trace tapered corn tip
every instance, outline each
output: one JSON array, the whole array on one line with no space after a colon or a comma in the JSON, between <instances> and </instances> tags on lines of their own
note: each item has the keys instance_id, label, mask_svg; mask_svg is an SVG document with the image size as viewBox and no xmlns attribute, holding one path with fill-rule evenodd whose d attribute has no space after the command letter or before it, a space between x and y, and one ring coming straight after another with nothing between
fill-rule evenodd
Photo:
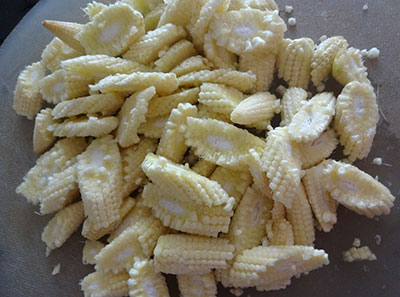
<instances>
[{"instance_id":1,"label":"tapered corn tip","mask_svg":"<svg viewBox=\"0 0 400 297\"><path fill-rule=\"evenodd\" d=\"M75 37L76 34L80 32L83 26L82 24L67 22L48 20L43 20L42 25L69 46L74 49L81 53L85 53L85 50L80 43Z\"/></svg>"}]
</instances>

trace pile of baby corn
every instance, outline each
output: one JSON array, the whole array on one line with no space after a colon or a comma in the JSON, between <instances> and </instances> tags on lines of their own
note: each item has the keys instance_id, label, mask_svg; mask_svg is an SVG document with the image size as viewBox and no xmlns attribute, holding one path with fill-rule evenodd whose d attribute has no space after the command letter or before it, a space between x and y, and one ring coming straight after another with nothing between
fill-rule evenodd
<instances>
[{"instance_id":1,"label":"pile of baby corn","mask_svg":"<svg viewBox=\"0 0 400 297\"><path fill-rule=\"evenodd\" d=\"M43 25L57 36L43 49L42 60L26 67L18 77L13 107L17 113L35 121L33 140L34 151L41 155L17 189L29 202L40 205L40 214L55 214L41 234L49 253L60 246L83 224L82 235L87 239L83 251L83 263L95 265L95 271L84 278L81 283L85 296L170 296L163 273L177 275L180 293L184 297L217 296L217 281L226 287L240 288L255 287L259 290L279 290L290 284L291 278L328 264L328 255L322 250L314 249L315 227L328 233L337 221L336 211L338 203L359 214L371 217L389 213L395 199L386 187L350 163L368 156L373 140L379 115L375 92L368 78L360 50L350 47L342 36L330 37L316 46L311 38L284 39L285 25L273 0L122 0L110 5L93 2L83 9L91 21L85 24L44 20ZM320 91L330 74L344 87L337 99L331 92L307 93L310 82ZM269 92L276 70L287 86L278 97ZM340 142L346 159L338 161L329 158ZM274 116L282 119L276 128L269 123Z\"/></svg>"}]
</instances>

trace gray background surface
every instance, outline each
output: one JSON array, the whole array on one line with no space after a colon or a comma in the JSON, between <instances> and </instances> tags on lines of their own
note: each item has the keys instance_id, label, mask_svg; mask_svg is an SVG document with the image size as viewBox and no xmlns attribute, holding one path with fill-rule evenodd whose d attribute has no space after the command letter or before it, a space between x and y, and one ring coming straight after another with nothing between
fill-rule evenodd
<instances>
[{"instance_id":1,"label":"gray background surface","mask_svg":"<svg viewBox=\"0 0 400 297\"><path fill-rule=\"evenodd\" d=\"M37 157L31 149L33 122L18 116L12 110L12 94L18 73L27 65L39 59L42 50L52 37L39 23L44 19L53 19L69 21L85 21L81 8L87 0L71 0L65 1L41 0L20 23L0 48L0 227L0 296L82 296L78 283L92 268L81 265L81 252L84 240L78 233L72 236L62 248L53 252L50 257L45 258L45 246L39 239L43 228L51 216L41 216L34 214L36 208L26 203L25 199L14 193L24 174L33 166ZM380 180L389 187L395 196L400 197L400 86L400 0L381 0L369 1L369 11L361 10L367 0L313 0L277 1L282 10L287 3L294 6L293 16L297 18L297 27L289 27L286 37L308 36L317 41L321 35L342 35L349 41L350 45L361 49L376 46L382 51L379 59L366 61L371 80L376 88L379 84L379 103L389 123L380 121L372 152L367 159L356 164L374 176L378 175ZM297 280L284 291L259 293L252 289L245 292L255 296L297 297L308 296L336 297L341 296L400 296L400 200L396 202L391 214L375 220L356 215L340 206L337 224L332 232L325 234L317 231L316 247L325 249L329 253L331 264ZM341 253L350 248L354 237L359 237L363 245L369 245L378 258L376 262L343 263ZM373 157L382 157L384 162L393 166L377 166L371 164ZM61 273L51 277L51 272L56 263L61 263ZM374 239L375 234L381 234L382 242L378 247ZM230 296L227 290L219 288L219 296ZM174 283L170 296L179 296ZM282 12L284 20L289 16Z\"/></svg>"}]
</instances>

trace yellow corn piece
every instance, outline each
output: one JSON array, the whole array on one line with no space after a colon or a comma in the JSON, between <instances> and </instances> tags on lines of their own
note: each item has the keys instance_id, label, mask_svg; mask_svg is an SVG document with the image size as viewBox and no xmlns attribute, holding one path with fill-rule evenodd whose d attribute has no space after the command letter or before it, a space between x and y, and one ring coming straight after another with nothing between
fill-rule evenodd
<instances>
[{"instance_id":1,"label":"yellow corn piece","mask_svg":"<svg viewBox=\"0 0 400 297\"><path fill-rule=\"evenodd\" d=\"M161 3L163 3L163 0L121 0L121 2L125 3L132 7L133 9L137 10L144 16L145 16L151 12L153 10Z\"/></svg>"},{"instance_id":2,"label":"yellow corn piece","mask_svg":"<svg viewBox=\"0 0 400 297\"><path fill-rule=\"evenodd\" d=\"M294 116L299 110L303 104L307 102L307 93L304 89L298 88L288 88L285 92L281 100L281 118L282 120L280 126L286 126L290 124Z\"/></svg>"},{"instance_id":3,"label":"yellow corn piece","mask_svg":"<svg viewBox=\"0 0 400 297\"><path fill-rule=\"evenodd\" d=\"M62 171L54 174L54 175L48 178L48 183L46 187L42 190L40 197L40 214L48 214L59 210L73 202L79 197L79 191L77 181L77 169L74 160L74 164Z\"/></svg>"},{"instance_id":4,"label":"yellow corn piece","mask_svg":"<svg viewBox=\"0 0 400 297\"><path fill-rule=\"evenodd\" d=\"M312 246L315 239L315 235L313 215L310 205L308 201L306 193L302 183L296 189L294 200L292 202L291 208L286 208L287 218L291 225L293 229L294 241L296 245L308 246Z\"/></svg>"},{"instance_id":5,"label":"yellow corn piece","mask_svg":"<svg viewBox=\"0 0 400 297\"><path fill-rule=\"evenodd\" d=\"M190 41L183 39L170 47L159 59L154 62L155 66L155 71L164 72L168 72L175 67L188 58L196 55L197 54L192 43Z\"/></svg>"},{"instance_id":6,"label":"yellow corn piece","mask_svg":"<svg viewBox=\"0 0 400 297\"><path fill-rule=\"evenodd\" d=\"M312 39L308 38L293 39L295 40L287 39L283 39L280 44L279 48L279 52L277 60L278 76L286 81L290 87L297 87L307 89L310 80L311 64L314 52L314 43Z\"/></svg>"},{"instance_id":7,"label":"yellow corn piece","mask_svg":"<svg viewBox=\"0 0 400 297\"><path fill-rule=\"evenodd\" d=\"M369 154L376 131L376 126L379 119L379 112L373 87L368 83L362 83L355 81L346 85L338 97L336 107L336 114L334 124L335 129L340 138L340 142L344 147L344 154L348 156L349 160L353 161L364 158Z\"/></svg>"},{"instance_id":8,"label":"yellow corn piece","mask_svg":"<svg viewBox=\"0 0 400 297\"><path fill-rule=\"evenodd\" d=\"M231 120L230 119L230 114L228 113L219 113L213 112L211 107L208 106L203 104L199 104L198 107L198 118L210 119L214 119L220 121L226 122L227 123L232 124Z\"/></svg>"},{"instance_id":9,"label":"yellow corn piece","mask_svg":"<svg viewBox=\"0 0 400 297\"><path fill-rule=\"evenodd\" d=\"M277 100L275 96L268 92L261 92L250 96L245 99L238 104L232 112L230 117L233 122L238 124L247 125L255 125L260 126L265 129L269 124L275 113L279 113L280 107L280 100Z\"/></svg>"},{"instance_id":10,"label":"yellow corn piece","mask_svg":"<svg viewBox=\"0 0 400 297\"><path fill-rule=\"evenodd\" d=\"M94 16L101 12L101 11L107 7L108 6L104 4L99 2L93 1L89 3L88 3L85 8L82 9L87 16L88 16L90 20L93 20Z\"/></svg>"},{"instance_id":11,"label":"yellow corn piece","mask_svg":"<svg viewBox=\"0 0 400 297\"><path fill-rule=\"evenodd\" d=\"M303 178L303 182L305 190L306 190L308 199L311 206L314 214L319 224L324 232L329 232L337 221L336 208L337 210L337 203L330 195L321 179L322 175L323 163L307 170Z\"/></svg>"},{"instance_id":12,"label":"yellow corn piece","mask_svg":"<svg viewBox=\"0 0 400 297\"><path fill-rule=\"evenodd\" d=\"M330 74L332 70L332 66L336 55L342 50L347 49L348 45L347 41L341 36L335 36L327 39L319 44L316 48L312 59L311 68L311 79L314 85L317 86Z\"/></svg>"},{"instance_id":13,"label":"yellow corn piece","mask_svg":"<svg viewBox=\"0 0 400 297\"><path fill-rule=\"evenodd\" d=\"M129 271L130 277L128 281L129 292L129 296L136 297L170 297L165 277L159 272L155 268L153 260L149 260L145 259L135 258L133 266Z\"/></svg>"},{"instance_id":14,"label":"yellow corn piece","mask_svg":"<svg viewBox=\"0 0 400 297\"><path fill-rule=\"evenodd\" d=\"M53 72L61 68L61 62L70 59L75 58L81 55L81 53L75 50L67 45L58 38L54 37L50 43L46 46L41 55L41 59L42 59L41 63L49 70Z\"/></svg>"},{"instance_id":15,"label":"yellow corn piece","mask_svg":"<svg viewBox=\"0 0 400 297\"><path fill-rule=\"evenodd\" d=\"M84 277L81 283L82 290L85 297L117 297L128 296L129 289L127 282L129 278L129 274L124 271L117 274L96 271L91 273Z\"/></svg>"},{"instance_id":16,"label":"yellow corn piece","mask_svg":"<svg viewBox=\"0 0 400 297\"><path fill-rule=\"evenodd\" d=\"M159 237L154 253L154 260L157 269L164 273L179 274L202 274L209 273L213 269L221 269L229 267L227 262L233 258L234 245L229 244L227 239L214 238L210 238L199 236L184 234L170 234Z\"/></svg>"},{"instance_id":17,"label":"yellow corn piece","mask_svg":"<svg viewBox=\"0 0 400 297\"><path fill-rule=\"evenodd\" d=\"M48 148L52 146L56 139L52 132L48 128L52 126L55 123L53 119L52 112L51 108L42 109L36 116L33 136L33 149L36 154L41 154L47 150Z\"/></svg>"},{"instance_id":18,"label":"yellow corn piece","mask_svg":"<svg viewBox=\"0 0 400 297\"><path fill-rule=\"evenodd\" d=\"M243 93L233 87L228 87L221 84L207 83L203 83L200 88L199 99L198 101L202 104L207 106L211 110L216 113L220 113L229 115L244 98Z\"/></svg>"},{"instance_id":19,"label":"yellow corn piece","mask_svg":"<svg viewBox=\"0 0 400 297\"><path fill-rule=\"evenodd\" d=\"M154 72L150 73L142 72L137 72L130 74L118 74L106 77L98 82L97 84L90 86L90 91L100 91L103 93L118 92L122 92L133 93L153 86L156 90L159 95L168 95L172 93L178 89L178 81L175 74L171 73L162 73Z\"/></svg>"},{"instance_id":20,"label":"yellow corn piece","mask_svg":"<svg viewBox=\"0 0 400 297\"><path fill-rule=\"evenodd\" d=\"M237 56L224 48L217 45L217 41L212 38L210 34L206 34L204 37L204 43L203 45L204 53L207 59L212 62L215 66L219 68L223 68L235 70L237 68L238 62Z\"/></svg>"},{"instance_id":21,"label":"yellow corn piece","mask_svg":"<svg viewBox=\"0 0 400 297\"><path fill-rule=\"evenodd\" d=\"M262 10L279 10L278 6L274 0L231 0L230 3L229 10L239 10L243 8L252 8Z\"/></svg>"},{"instance_id":22,"label":"yellow corn piece","mask_svg":"<svg viewBox=\"0 0 400 297\"><path fill-rule=\"evenodd\" d=\"M310 100L300 107L299 111L293 116L292 120L288 126L288 131L290 139L299 142L310 142L318 138L330 123L335 113L335 99L333 93L324 92L316 95Z\"/></svg>"},{"instance_id":23,"label":"yellow corn piece","mask_svg":"<svg viewBox=\"0 0 400 297\"><path fill-rule=\"evenodd\" d=\"M162 116L169 115L172 110L177 107L179 103L187 103L194 104L197 102L200 90L199 88L190 88L192 89L183 90L168 96L154 98L149 102L148 111L146 114L146 119Z\"/></svg>"},{"instance_id":24,"label":"yellow corn piece","mask_svg":"<svg viewBox=\"0 0 400 297\"><path fill-rule=\"evenodd\" d=\"M146 138L142 138L138 144L131 146L127 148L121 149L122 169L123 186L122 187L122 196L124 197L128 195L134 191L145 181L146 177L140 166L146 156L148 152L155 152L157 146L156 141Z\"/></svg>"},{"instance_id":25,"label":"yellow corn piece","mask_svg":"<svg viewBox=\"0 0 400 297\"><path fill-rule=\"evenodd\" d=\"M212 65L210 61L206 58L198 55L189 58L184 61L180 64L171 70L171 72L175 73L178 77L192 72L195 72L203 70L210 70Z\"/></svg>"},{"instance_id":26,"label":"yellow corn piece","mask_svg":"<svg viewBox=\"0 0 400 297\"><path fill-rule=\"evenodd\" d=\"M301 156L302 168L305 169L309 168L319 163L330 156L337 146L338 142L334 129L329 129L321 134L318 138L310 142L306 143L299 143L298 146Z\"/></svg>"},{"instance_id":27,"label":"yellow corn piece","mask_svg":"<svg viewBox=\"0 0 400 297\"><path fill-rule=\"evenodd\" d=\"M217 165L213 163L203 159L198 159L200 160L196 162L191 169L198 174L203 175L201 176L209 177L217 167Z\"/></svg>"},{"instance_id":28,"label":"yellow corn piece","mask_svg":"<svg viewBox=\"0 0 400 297\"><path fill-rule=\"evenodd\" d=\"M322 164L323 168L324 185L330 193L332 198L349 209L357 213L371 218L378 215L389 214L395 198L385 186L371 176L352 165L332 160L327 160Z\"/></svg>"},{"instance_id":29,"label":"yellow corn piece","mask_svg":"<svg viewBox=\"0 0 400 297\"><path fill-rule=\"evenodd\" d=\"M159 22L159 20L161 16L164 12L166 8L166 4L162 2L151 11L144 17L144 21L145 31L147 32L156 29L157 26Z\"/></svg>"},{"instance_id":30,"label":"yellow corn piece","mask_svg":"<svg viewBox=\"0 0 400 297\"><path fill-rule=\"evenodd\" d=\"M275 221L276 221L280 219L284 219L286 216L286 210L285 206L281 202L275 201L273 207L271 211L272 220Z\"/></svg>"},{"instance_id":31,"label":"yellow corn piece","mask_svg":"<svg viewBox=\"0 0 400 297\"><path fill-rule=\"evenodd\" d=\"M267 140L262 160L262 168L269 180L269 186L273 193L272 198L276 201L283 203L286 207L290 208L296 194L296 188L300 185L302 175L300 157L298 149L291 142L289 138L288 130L285 126L284 128L276 128L268 133Z\"/></svg>"},{"instance_id":32,"label":"yellow corn piece","mask_svg":"<svg viewBox=\"0 0 400 297\"><path fill-rule=\"evenodd\" d=\"M243 72L235 71L228 69L219 69L215 70L203 70L186 74L181 76L178 78L179 86L184 87L200 86L202 84L206 82L215 83L225 84L227 86L234 87L242 92L248 92L255 89L256 83L256 77L253 73L249 72Z\"/></svg>"},{"instance_id":33,"label":"yellow corn piece","mask_svg":"<svg viewBox=\"0 0 400 297\"><path fill-rule=\"evenodd\" d=\"M367 68L364 66L362 58L361 51L357 49L351 47L343 50L337 54L334 60L332 68L332 74L336 81L337 81L344 86L349 83L353 81L358 81L362 83L364 82L368 83L369 81L367 77Z\"/></svg>"},{"instance_id":34,"label":"yellow corn piece","mask_svg":"<svg viewBox=\"0 0 400 297\"><path fill-rule=\"evenodd\" d=\"M138 134L141 134L149 138L153 138L160 139L162 135L169 116L167 113L166 115L152 118L148 119L138 127Z\"/></svg>"},{"instance_id":35,"label":"yellow corn piece","mask_svg":"<svg viewBox=\"0 0 400 297\"><path fill-rule=\"evenodd\" d=\"M29 119L33 120L38 112L40 111L42 104L42 98L39 86L39 82L45 75L45 70L40 62L36 62L29 66L28 66L19 74L14 92L13 107L14 111L19 115L27 117Z\"/></svg>"},{"instance_id":36,"label":"yellow corn piece","mask_svg":"<svg viewBox=\"0 0 400 297\"><path fill-rule=\"evenodd\" d=\"M158 24L158 28L169 23L181 26L187 25L191 21L193 7L196 7L193 2L197 2L199 1L183 0L172 0L167 2L167 6L165 10L161 16Z\"/></svg>"},{"instance_id":37,"label":"yellow corn piece","mask_svg":"<svg viewBox=\"0 0 400 297\"><path fill-rule=\"evenodd\" d=\"M64 71L64 80L66 96L65 99L77 98L80 97L89 95L89 84L92 83L92 80L87 79L76 74L72 72L66 71Z\"/></svg>"},{"instance_id":38,"label":"yellow corn piece","mask_svg":"<svg viewBox=\"0 0 400 297\"><path fill-rule=\"evenodd\" d=\"M209 178L219 183L229 196L234 198L235 200L233 207L235 209L240 202L247 189L250 185L252 181L250 173L246 170L247 171L238 171L222 167L217 167L210 176Z\"/></svg>"},{"instance_id":39,"label":"yellow corn piece","mask_svg":"<svg viewBox=\"0 0 400 297\"><path fill-rule=\"evenodd\" d=\"M84 211L82 202L77 202L57 212L55 216L51 219L44 229L41 236L42 240L47 246L47 253L54 249L61 247L71 235L73 233L77 230L82 223L84 219Z\"/></svg>"},{"instance_id":40,"label":"yellow corn piece","mask_svg":"<svg viewBox=\"0 0 400 297\"><path fill-rule=\"evenodd\" d=\"M110 56L119 56L128 50L129 46L141 38L145 34L143 17L138 11L134 10L126 4L117 2L103 9L97 14L93 18L89 23L85 24L76 36L76 37L84 48L87 54L104 54Z\"/></svg>"},{"instance_id":41,"label":"yellow corn piece","mask_svg":"<svg viewBox=\"0 0 400 297\"><path fill-rule=\"evenodd\" d=\"M71 160L83 151L88 146L84 138L69 138L60 140L47 152L45 153L36 160L36 165L30 169L23 179L23 182L16 188L16 193L21 194L31 203L36 204L39 202L41 193L47 185L49 181L49 177L53 176L54 174L62 171L71 165L72 161Z\"/></svg>"},{"instance_id":42,"label":"yellow corn piece","mask_svg":"<svg viewBox=\"0 0 400 297\"><path fill-rule=\"evenodd\" d=\"M323 250L318 250L311 247L299 246L260 246L249 250L245 250L234 262L231 269L230 274L235 287L245 287L256 286L258 290L275 290L282 289L289 285L293 276L299 276L329 263L328 256Z\"/></svg>"},{"instance_id":43,"label":"yellow corn piece","mask_svg":"<svg viewBox=\"0 0 400 297\"><path fill-rule=\"evenodd\" d=\"M212 272L204 274L198 275L182 274L178 274L177 277L179 291L182 297L217 297L217 285L214 276Z\"/></svg>"},{"instance_id":44,"label":"yellow corn piece","mask_svg":"<svg viewBox=\"0 0 400 297\"><path fill-rule=\"evenodd\" d=\"M271 220L267 223L266 228L266 232L268 236L269 244L269 245L274 246L293 246L294 244L294 236L292 226L285 218L275 220Z\"/></svg>"},{"instance_id":45,"label":"yellow corn piece","mask_svg":"<svg viewBox=\"0 0 400 297\"><path fill-rule=\"evenodd\" d=\"M119 122L116 117L103 117L89 116L76 119L68 119L61 123L52 125L51 128L53 131L54 136L63 137L85 137L89 136L96 137L100 137L106 135L110 133L117 128Z\"/></svg>"},{"instance_id":46,"label":"yellow corn piece","mask_svg":"<svg viewBox=\"0 0 400 297\"><path fill-rule=\"evenodd\" d=\"M86 215L92 222L92 229L108 228L112 224L119 219L119 211L122 200L121 190L122 182L122 170L120 152L117 144L110 134L91 142L85 152L78 156L78 182L80 191L84 205Z\"/></svg>"},{"instance_id":47,"label":"yellow corn piece","mask_svg":"<svg viewBox=\"0 0 400 297\"><path fill-rule=\"evenodd\" d=\"M343 259L345 262L362 261L368 260L369 261L373 261L377 260L377 258L375 254L371 252L371 251L368 246L362 246L364 247L356 248L358 247L353 247L343 253Z\"/></svg>"},{"instance_id":48,"label":"yellow corn piece","mask_svg":"<svg viewBox=\"0 0 400 297\"><path fill-rule=\"evenodd\" d=\"M82 261L84 265L91 264L91 265L95 265L95 256L104 248L105 244L101 242L98 241L86 240L85 243L82 253Z\"/></svg>"},{"instance_id":49,"label":"yellow corn piece","mask_svg":"<svg viewBox=\"0 0 400 297\"><path fill-rule=\"evenodd\" d=\"M185 142L184 132L186 127L186 119L189 117L196 117L197 113L197 107L188 103L180 103L177 108L173 109L170 115L166 124L157 149L157 155L163 156L172 161L176 163L181 163L184 155L188 148Z\"/></svg>"},{"instance_id":50,"label":"yellow corn piece","mask_svg":"<svg viewBox=\"0 0 400 297\"><path fill-rule=\"evenodd\" d=\"M269 186L269 181L262 169L262 164L261 160L260 153L257 153L252 147L249 151L249 160L248 165L249 171L252 177L253 183L252 187L258 192L262 193L264 197L269 197L267 198L272 199L272 192Z\"/></svg>"},{"instance_id":51,"label":"yellow corn piece","mask_svg":"<svg viewBox=\"0 0 400 297\"><path fill-rule=\"evenodd\" d=\"M109 116L115 114L120 108L124 102L124 97L117 93L109 93L107 94L97 94L70 100L64 101L59 103L53 108L52 113L55 119L75 116L83 114L88 114L99 113L103 116Z\"/></svg>"},{"instance_id":52,"label":"yellow corn piece","mask_svg":"<svg viewBox=\"0 0 400 297\"><path fill-rule=\"evenodd\" d=\"M163 49L170 46L185 37L186 37L186 31L180 26L176 26L173 24L167 24L152 31L149 31L136 42L137 43L132 44L128 51L123 55L123 58L136 61L143 64L148 64L154 61L158 58L158 53Z\"/></svg>"},{"instance_id":53,"label":"yellow corn piece","mask_svg":"<svg viewBox=\"0 0 400 297\"><path fill-rule=\"evenodd\" d=\"M148 107L148 102L154 97L156 93L156 89L153 87L149 87L142 91L135 93L128 98L123 105L118 115L118 118L120 122L118 129L116 133L116 139L121 147L128 147L140 141L140 139L137 134L137 131L140 125L144 122Z\"/></svg>"},{"instance_id":54,"label":"yellow corn piece","mask_svg":"<svg viewBox=\"0 0 400 297\"><path fill-rule=\"evenodd\" d=\"M75 36L82 30L83 26L82 24L67 22L46 20L42 22L42 25L67 45L78 52L83 54L85 51L80 42Z\"/></svg>"}]
</instances>

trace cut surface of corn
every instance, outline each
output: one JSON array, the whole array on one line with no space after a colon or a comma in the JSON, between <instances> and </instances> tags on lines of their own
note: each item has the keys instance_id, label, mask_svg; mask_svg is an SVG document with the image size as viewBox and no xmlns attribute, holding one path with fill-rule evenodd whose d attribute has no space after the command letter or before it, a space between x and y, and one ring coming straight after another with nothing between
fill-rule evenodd
<instances>
[{"instance_id":1,"label":"cut surface of corn","mask_svg":"<svg viewBox=\"0 0 400 297\"><path fill-rule=\"evenodd\" d=\"M217 285L214 276L215 275L211 272L209 273L199 275L179 274L177 276L178 285L180 294L184 297L217 297Z\"/></svg>"},{"instance_id":2,"label":"cut surface of corn","mask_svg":"<svg viewBox=\"0 0 400 297\"><path fill-rule=\"evenodd\" d=\"M54 136L63 137L88 137L86 136L99 137L104 136L116 129L119 123L118 119L115 117L102 117L90 116L88 117L83 117L76 119L68 119L61 123L52 125L51 128L53 131Z\"/></svg>"},{"instance_id":3,"label":"cut surface of corn","mask_svg":"<svg viewBox=\"0 0 400 297\"><path fill-rule=\"evenodd\" d=\"M333 77L341 84L344 86L349 83L353 81L365 82L369 82L367 75L367 68L364 66L362 58L361 51L352 47L339 52L336 56L333 63L332 72Z\"/></svg>"},{"instance_id":4,"label":"cut surface of corn","mask_svg":"<svg viewBox=\"0 0 400 297\"><path fill-rule=\"evenodd\" d=\"M108 272L102 272L96 271L89 274L82 280L81 285L85 297L94 297L92 296L101 297L117 297L128 296L129 289L127 282L129 278L129 274L125 271L115 274Z\"/></svg>"}]
</instances>

